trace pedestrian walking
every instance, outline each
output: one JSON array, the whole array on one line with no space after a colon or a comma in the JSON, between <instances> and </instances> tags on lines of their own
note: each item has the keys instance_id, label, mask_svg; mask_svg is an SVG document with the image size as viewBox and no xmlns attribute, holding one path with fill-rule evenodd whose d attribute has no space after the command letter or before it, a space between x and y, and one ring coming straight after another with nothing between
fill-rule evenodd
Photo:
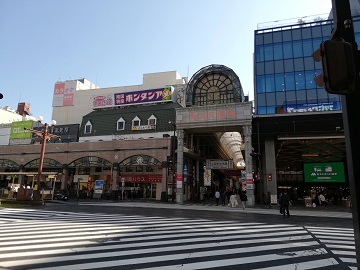
<instances>
[{"instance_id":1,"label":"pedestrian walking","mask_svg":"<svg viewBox=\"0 0 360 270\"><path fill-rule=\"evenodd\" d=\"M219 203L220 196L220 192L217 190L215 193L216 205L220 204Z\"/></svg>"},{"instance_id":2,"label":"pedestrian walking","mask_svg":"<svg viewBox=\"0 0 360 270\"><path fill-rule=\"evenodd\" d=\"M327 202L325 196L321 193L319 196L319 202L321 207L325 207L326 209L327 205Z\"/></svg>"},{"instance_id":3,"label":"pedestrian walking","mask_svg":"<svg viewBox=\"0 0 360 270\"><path fill-rule=\"evenodd\" d=\"M240 193L240 199L242 204L243 210L245 210L246 200L247 202L247 197L246 190L242 190Z\"/></svg>"},{"instance_id":4,"label":"pedestrian walking","mask_svg":"<svg viewBox=\"0 0 360 270\"><path fill-rule=\"evenodd\" d=\"M238 204L237 199L235 193L233 193L230 197L229 202L229 206L233 207L231 208L234 209Z\"/></svg>"},{"instance_id":5,"label":"pedestrian walking","mask_svg":"<svg viewBox=\"0 0 360 270\"><path fill-rule=\"evenodd\" d=\"M288 196L286 191L285 190L281 197L280 202L283 214L284 219L285 218L286 213L288 218L290 216L289 209L290 200L289 196Z\"/></svg>"}]
</instances>

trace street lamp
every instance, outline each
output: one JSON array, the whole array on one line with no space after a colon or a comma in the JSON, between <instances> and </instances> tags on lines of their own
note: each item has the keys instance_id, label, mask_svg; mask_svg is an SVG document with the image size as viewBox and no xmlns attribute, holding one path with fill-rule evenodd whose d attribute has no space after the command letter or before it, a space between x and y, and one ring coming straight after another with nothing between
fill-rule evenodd
<instances>
[{"instance_id":1,"label":"street lamp","mask_svg":"<svg viewBox=\"0 0 360 270\"><path fill-rule=\"evenodd\" d=\"M48 130L49 125L46 122L44 125L44 129L42 130L36 130L32 129L24 128L24 130L29 131L35 134L41 138L41 148L39 165L38 169L37 180L37 187L39 191L41 178L43 164L44 160L45 148L47 139L48 140L50 140L50 138L59 138L59 136L52 134L49 133ZM57 121L53 120L52 120L52 125L55 125Z\"/></svg>"},{"instance_id":2,"label":"street lamp","mask_svg":"<svg viewBox=\"0 0 360 270\"><path fill-rule=\"evenodd\" d=\"M175 171L176 171L175 163L175 159L176 141L176 124L171 121L167 122L172 125L174 128L173 133L174 131L173 136L171 140L172 151L171 156L172 154L172 164L173 168L172 173L172 202L176 201L175 200L175 179L176 175Z\"/></svg>"}]
</instances>

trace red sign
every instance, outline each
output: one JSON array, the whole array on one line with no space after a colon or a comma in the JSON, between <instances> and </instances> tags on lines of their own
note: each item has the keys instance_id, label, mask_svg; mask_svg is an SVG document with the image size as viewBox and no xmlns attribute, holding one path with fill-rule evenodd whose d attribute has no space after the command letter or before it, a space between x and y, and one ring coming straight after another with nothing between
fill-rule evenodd
<instances>
[{"instance_id":1,"label":"red sign","mask_svg":"<svg viewBox=\"0 0 360 270\"><path fill-rule=\"evenodd\" d=\"M232 119L236 119L236 112L235 110L230 108L228 109L223 109L217 108L219 109L205 111L199 110L201 111L190 111L190 113L189 117L191 122L202 122L218 120Z\"/></svg>"},{"instance_id":2,"label":"red sign","mask_svg":"<svg viewBox=\"0 0 360 270\"><path fill-rule=\"evenodd\" d=\"M253 184L253 179L247 179L246 182L246 184Z\"/></svg>"},{"instance_id":3,"label":"red sign","mask_svg":"<svg viewBox=\"0 0 360 270\"><path fill-rule=\"evenodd\" d=\"M158 182L162 182L162 175L160 174L150 174L148 175L121 175L121 179L124 179L124 182L134 182L141 183Z\"/></svg>"}]
</instances>

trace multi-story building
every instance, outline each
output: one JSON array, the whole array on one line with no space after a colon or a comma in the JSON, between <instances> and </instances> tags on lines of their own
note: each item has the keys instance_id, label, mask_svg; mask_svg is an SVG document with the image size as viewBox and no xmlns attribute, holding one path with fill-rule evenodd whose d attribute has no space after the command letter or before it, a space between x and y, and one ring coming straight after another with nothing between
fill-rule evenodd
<instances>
[{"instance_id":1,"label":"multi-story building","mask_svg":"<svg viewBox=\"0 0 360 270\"><path fill-rule=\"evenodd\" d=\"M199 70L188 82L176 72L168 72L145 74L143 85L108 88L100 88L83 79L56 83L54 88L53 111L52 117L58 124L49 128L47 132L57 135L46 147L43 169L46 175L40 181L41 187L53 182L59 188L68 188L72 190L88 190L97 187L96 183L102 181L105 192L126 191L127 195L144 198L165 199L167 194L174 194L175 189L178 203L188 199L198 198L217 189L248 187L249 204L254 204L253 193L251 150L251 118L252 104L245 99L238 76L230 69L221 65L210 65ZM31 186L38 182L36 172L41 160L38 158L40 150L39 140L44 143L40 138L33 137L27 145L8 146L1 149L3 163L0 183L4 186L10 174L12 184ZM27 128L18 126L19 131Z\"/></svg>"},{"instance_id":2,"label":"multi-story building","mask_svg":"<svg viewBox=\"0 0 360 270\"><path fill-rule=\"evenodd\" d=\"M258 158L256 171L258 179L257 185L261 193L275 196L281 189L288 189L294 198L310 194L311 190L320 192L326 190L329 196L335 196L348 193L348 180L346 174L346 158L342 116L342 107L341 96L327 93L325 89L316 85L314 78L322 73L321 64L314 61L311 54L320 47L321 42L330 39L333 23L331 16L309 16L292 21L279 21L272 23L259 24L255 32L254 65L255 99L254 131L255 149L254 156ZM340 168L335 173L340 174L340 178L325 176L315 179L310 177L308 167L313 169L328 165L332 168ZM360 42L360 16L354 16L353 20L354 24L356 40ZM353 16L358 14L359 1L352 1ZM325 171L325 167L321 169L323 175L331 175Z\"/></svg>"}]
</instances>

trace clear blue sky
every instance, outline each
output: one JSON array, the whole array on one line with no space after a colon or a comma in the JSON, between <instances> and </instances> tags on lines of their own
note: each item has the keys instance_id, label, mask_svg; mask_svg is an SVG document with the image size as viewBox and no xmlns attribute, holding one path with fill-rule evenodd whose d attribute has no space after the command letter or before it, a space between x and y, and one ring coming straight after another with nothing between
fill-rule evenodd
<instances>
[{"instance_id":1,"label":"clear blue sky","mask_svg":"<svg viewBox=\"0 0 360 270\"><path fill-rule=\"evenodd\" d=\"M9 106L16 110L18 102L30 103L33 117L42 116L47 123L51 121L53 88L56 81L72 79L85 78L101 87L109 87L142 84L142 74L177 70L183 76L191 76L202 67L212 64L222 64L234 70L239 77L245 93L253 100L253 71L254 33L259 23L270 22L320 14L329 14L331 7L331 0L257 0L250 1L240 0L0 0L0 92L5 96L0 102L0 107Z\"/></svg>"}]
</instances>

